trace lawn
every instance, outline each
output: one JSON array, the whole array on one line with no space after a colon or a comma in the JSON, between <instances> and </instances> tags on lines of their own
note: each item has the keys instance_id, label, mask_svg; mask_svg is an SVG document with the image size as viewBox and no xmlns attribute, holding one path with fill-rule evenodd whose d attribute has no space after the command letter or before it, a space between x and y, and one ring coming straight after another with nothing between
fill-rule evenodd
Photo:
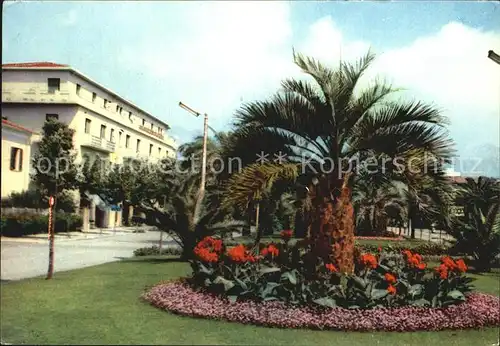
<instances>
[{"instance_id":1,"label":"lawn","mask_svg":"<svg viewBox=\"0 0 500 346\"><path fill-rule=\"evenodd\" d=\"M370 344L393 345L429 345L445 343L449 345L492 345L498 341L498 328L481 330L407 333L364 333L277 329L206 320L177 316L157 309L141 301L139 297L145 288L163 280L175 278L190 273L188 264L162 258L145 257L67 272L57 273L51 282L38 278L1 284L1 333L3 341L16 344L301 344L365 345ZM477 278L476 287L481 291L498 295L500 273L472 275Z\"/></svg>"}]
</instances>

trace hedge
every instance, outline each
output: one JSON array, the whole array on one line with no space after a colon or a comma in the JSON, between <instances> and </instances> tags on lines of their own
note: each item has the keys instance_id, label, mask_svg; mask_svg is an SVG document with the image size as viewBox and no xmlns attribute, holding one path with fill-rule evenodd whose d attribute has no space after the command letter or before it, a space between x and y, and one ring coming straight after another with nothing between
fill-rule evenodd
<instances>
[{"instance_id":1,"label":"hedge","mask_svg":"<svg viewBox=\"0 0 500 346\"><path fill-rule=\"evenodd\" d=\"M20 213L15 215L2 215L0 223L0 233L2 236L13 237L18 237L36 234L47 233L48 221L48 215L41 215L30 213ZM79 215L66 213L57 212L55 216L56 221L55 226L55 232L57 233L62 232L75 231L82 226L82 219Z\"/></svg>"},{"instance_id":2,"label":"hedge","mask_svg":"<svg viewBox=\"0 0 500 346\"><path fill-rule=\"evenodd\" d=\"M409 246L408 241L404 244L387 244L381 246L385 253L399 253L406 249L411 249L413 252L421 254L423 256L441 256L446 254L451 255L458 255L450 252L450 248L448 246L436 243L416 243L415 246ZM134 251L134 255L138 256L159 255L159 248L155 246L151 247L139 248ZM355 244L361 253L377 253L379 246L371 244ZM175 255L180 254L181 250L177 248L166 248L162 250L162 255ZM242 243L247 246L253 244L253 242L245 241L240 242L236 239L234 240L226 240L225 242L226 246L234 246ZM271 240L263 240L262 243L264 244L273 242Z\"/></svg>"}]
</instances>

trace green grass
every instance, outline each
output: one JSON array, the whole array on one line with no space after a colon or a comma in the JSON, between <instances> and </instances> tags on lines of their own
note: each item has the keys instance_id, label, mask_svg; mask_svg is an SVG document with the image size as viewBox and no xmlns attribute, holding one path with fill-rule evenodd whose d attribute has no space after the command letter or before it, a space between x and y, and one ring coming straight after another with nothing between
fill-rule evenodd
<instances>
[{"instance_id":1,"label":"green grass","mask_svg":"<svg viewBox=\"0 0 500 346\"><path fill-rule=\"evenodd\" d=\"M38 278L1 284L1 333L3 341L16 344L244 344L355 345L432 345L436 344L457 345L491 345L497 342L499 332L495 327L482 330L405 333L365 333L277 329L177 316L155 308L141 301L139 297L146 287L161 281L189 274L188 264L158 258L145 257L122 262L118 262L67 272L57 273L51 282ZM498 282L500 274L472 275L477 278L476 285L479 290L493 294L499 294Z\"/></svg>"}]
</instances>

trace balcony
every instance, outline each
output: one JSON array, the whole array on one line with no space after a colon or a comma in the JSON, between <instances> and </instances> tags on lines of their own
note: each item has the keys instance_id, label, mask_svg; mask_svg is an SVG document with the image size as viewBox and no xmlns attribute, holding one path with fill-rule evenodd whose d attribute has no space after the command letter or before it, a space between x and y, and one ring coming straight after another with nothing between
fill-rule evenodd
<instances>
[{"instance_id":1,"label":"balcony","mask_svg":"<svg viewBox=\"0 0 500 346\"><path fill-rule=\"evenodd\" d=\"M91 135L86 134L83 140L81 146L87 147L101 151L110 153L115 152L115 147L116 147L115 143L106 140L106 139Z\"/></svg>"}]
</instances>

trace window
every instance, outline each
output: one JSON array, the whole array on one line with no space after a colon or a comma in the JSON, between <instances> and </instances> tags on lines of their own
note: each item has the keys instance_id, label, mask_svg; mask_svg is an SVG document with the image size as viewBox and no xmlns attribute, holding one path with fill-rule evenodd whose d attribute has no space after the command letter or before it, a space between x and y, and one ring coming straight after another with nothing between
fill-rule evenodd
<instances>
[{"instance_id":1,"label":"window","mask_svg":"<svg viewBox=\"0 0 500 346\"><path fill-rule=\"evenodd\" d=\"M119 130L119 135L118 142L119 146L121 144L122 134L121 130L120 132Z\"/></svg>"},{"instance_id":2,"label":"window","mask_svg":"<svg viewBox=\"0 0 500 346\"><path fill-rule=\"evenodd\" d=\"M129 119L132 123L133 122L132 113L133 112L129 112Z\"/></svg>"},{"instance_id":3,"label":"window","mask_svg":"<svg viewBox=\"0 0 500 346\"><path fill-rule=\"evenodd\" d=\"M119 105L116 105L116 112L119 112Z\"/></svg>"},{"instance_id":4,"label":"window","mask_svg":"<svg viewBox=\"0 0 500 346\"><path fill-rule=\"evenodd\" d=\"M149 153L150 157L152 154L153 148L153 144L150 144Z\"/></svg>"},{"instance_id":5,"label":"window","mask_svg":"<svg viewBox=\"0 0 500 346\"><path fill-rule=\"evenodd\" d=\"M154 130L154 126L151 122L151 130Z\"/></svg>"},{"instance_id":6,"label":"window","mask_svg":"<svg viewBox=\"0 0 500 346\"><path fill-rule=\"evenodd\" d=\"M158 150L158 156L161 157L161 147L159 147Z\"/></svg>"},{"instance_id":7,"label":"window","mask_svg":"<svg viewBox=\"0 0 500 346\"><path fill-rule=\"evenodd\" d=\"M48 88L49 92L53 92L56 90L60 90L60 78L48 78Z\"/></svg>"},{"instance_id":8,"label":"window","mask_svg":"<svg viewBox=\"0 0 500 346\"><path fill-rule=\"evenodd\" d=\"M107 105L109 101L106 99L103 100L104 104L103 103L104 108L107 108Z\"/></svg>"},{"instance_id":9,"label":"window","mask_svg":"<svg viewBox=\"0 0 500 346\"><path fill-rule=\"evenodd\" d=\"M139 152L140 150L140 146L141 140L139 139L137 139L136 152Z\"/></svg>"},{"instance_id":10,"label":"window","mask_svg":"<svg viewBox=\"0 0 500 346\"><path fill-rule=\"evenodd\" d=\"M158 126L158 133L162 133L162 130L160 126Z\"/></svg>"},{"instance_id":11,"label":"window","mask_svg":"<svg viewBox=\"0 0 500 346\"><path fill-rule=\"evenodd\" d=\"M142 119L142 126L145 126L145 119Z\"/></svg>"},{"instance_id":12,"label":"window","mask_svg":"<svg viewBox=\"0 0 500 346\"><path fill-rule=\"evenodd\" d=\"M80 95L81 85L80 84L76 84L76 94L79 95Z\"/></svg>"},{"instance_id":13,"label":"window","mask_svg":"<svg viewBox=\"0 0 500 346\"><path fill-rule=\"evenodd\" d=\"M130 140L130 135L126 135L126 139L125 146L127 148L129 148Z\"/></svg>"},{"instance_id":14,"label":"window","mask_svg":"<svg viewBox=\"0 0 500 346\"><path fill-rule=\"evenodd\" d=\"M114 143L114 129L111 129L110 132L110 142Z\"/></svg>"},{"instance_id":15,"label":"window","mask_svg":"<svg viewBox=\"0 0 500 346\"><path fill-rule=\"evenodd\" d=\"M106 128L106 126L105 125L101 125L100 136L100 138L105 138Z\"/></svg>"},{"instance_id":16,"label":"window","mask_svg":"<svg viewBox=\"0 0 500 346\"><path fill-rule=\"evenodd\" d=\"M47 121L51 120L49 119L58 120L58 114L46 114L46 121Z\"/></svg>"},{"instance_id":17,"label":"window","mask_svg":"<svg viewBox=\"0 0 500 346\"><path fill-rule=\"evenodd\" d=\"M92 102L94 103L96 100L97 96L95 92L93 92L92 95Z\"/></svg>"},{"instance_id":18,"label":"window","mask_svg":"<svg viewBox=\"0 0 500 346\"><path fill-rule=\"evenodd\" d=\"M85 132L86 134L90 134L91 122L91 120L87 118L86 120L85 118Z\"/></svg>"},{"instance_id":19,"label":"window","mask_svg":"<svg viewBox=\"0 0 500 346\"><path fill-rule=\"evenodd\" d=\"M22 171L23 151L22 149L16 147L12 147L11 149L10 166L10 170L15 171Z\"/></svg>"}]
</instances>

